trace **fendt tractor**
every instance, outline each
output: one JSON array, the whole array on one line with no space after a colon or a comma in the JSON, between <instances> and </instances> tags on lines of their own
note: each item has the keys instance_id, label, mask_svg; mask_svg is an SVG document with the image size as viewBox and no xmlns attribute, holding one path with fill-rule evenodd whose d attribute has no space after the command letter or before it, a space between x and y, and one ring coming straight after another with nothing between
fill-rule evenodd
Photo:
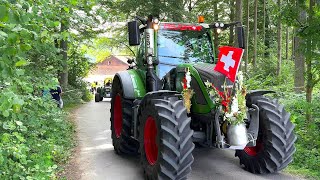
<instances>
[{"instance_id":1,"label":"fendt tractor","mask_svg":"<svg viewBox=\"0 0 320 180\"><path fill-rule=\"evenodd\" d=\"M244 31L240 22L236 22L227 24L219 22L210 24L200 23L178 23L160 22L157 18L150 16L146 19L139 17L128 23L129 45L134 46L139 46L136 58L130 61L131 65L127 71L118 72L114 77L112 85L111 114L111 127L113 144L115 152L120 155L127 154L139 154L144 174L144 178L149 180L164 179L186 179L191 172L191 166L194 160L192 153L196 145L210 148L235 149L235 154L240 160L240 164L244 169L253 173L272 173L282 170L292 161L295 150L294 144L296 137L293 132L294 126L290 121L290 115L278 101L271 98L265 94L276 92L266 90L259 90L247 91L243 83L243 78L238 69L244 48ZM226 29L231 26L235 27L238 47L219 47L219 57L216 56L212 38L213 33Z\"/></svg>"}]
</instances>

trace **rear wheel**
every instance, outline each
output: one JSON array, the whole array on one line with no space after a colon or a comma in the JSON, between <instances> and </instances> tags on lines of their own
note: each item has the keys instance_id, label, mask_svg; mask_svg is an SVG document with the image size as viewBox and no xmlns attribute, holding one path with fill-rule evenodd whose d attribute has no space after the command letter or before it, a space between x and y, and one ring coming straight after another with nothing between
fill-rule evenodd
<instances>
[{"instance_id":1,"label":"rear wheel","mask_svg":"<svg viewBox=\"0 0 320 180\"><path fill-rule=\"evenodd\" d=\"M115 78L112 90L113 95L111 101L111 116L110 120L111 122L112 140L115 152L118 154L135 154L138 152L138 148L139 144L131 136L132 116L133 112L132 108L133 104L132 100L127 99L123 97L123 93L122 86L118 78Z\"/></svg>"},{"instance_id":2,"label":"rear wheel","mask_svg":"<svg viewBox=\"0 0 320 180\"><path fill-rule=\"evenodd\" d=\"M100 96L99 92L98 94L97 92L95 95L95 102L97 102L101 101L100 98L101 100Z\"/></svg>"},{"instance_id":3,"label":"rear wheel","mask_svg":"<svg viewBox=\"0 0 320 180\"><path fill-rule=\"evenodd\" d=\"M145 179L151 180L164 179L186 179L187 175L191 172L191 165L193 162L193 158L192 153L194 146L192 139L193 132L190 127L191 118L187 117L187 113L182 101L175 97L163 97L163 99L148 99L141 107L139 113L139 136L141 157L141 161L144 172Z\"/></svg>"},{"instance_id":4,"label":"rear wheel","mask_svg":"<svg viewBox=\"0 0 320 180\"><path fill-rule=\"evenodd\" d=\"M270 99L263 96L256 96L251 98L251 102L259 107L260 111L260 115L259 132L256 145L255 147L247 147L243 150L237 150L235 155L238 156L240 160L240 164L244 165L245 169L253 173L271 173L279 171L285 168L293 159L292 157L295 151L294 143L296 139L296 137L293 132L294 126L290 121L290 114L285 111L283 106L279 104L274 100L270 100Z\"/></svg>"}]
</instances>

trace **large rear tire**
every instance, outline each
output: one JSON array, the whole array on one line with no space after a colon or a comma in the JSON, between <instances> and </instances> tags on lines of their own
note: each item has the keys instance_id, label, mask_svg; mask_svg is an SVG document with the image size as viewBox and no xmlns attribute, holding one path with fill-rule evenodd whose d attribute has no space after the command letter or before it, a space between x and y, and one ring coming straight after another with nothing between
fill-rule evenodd
<instances>
[{"instance_id":1,"label":"large rear tire","mask_svg":"<svg viewBox=\"0 0 320 180\"><path fill-rule=\"evenodd\" d=\"M111 122L112 140L115 152L118 154L137 154L139 146L139 143L131 137L132 120L133 108L132 110L133 105L133 101L129 99L123 98L123 92L122 85L119 79L116 77L113 84L112 89L111 110L110 108L111 116L110 120Z\"/></svg>"},{"instance_id":2,"label":"large rear tire","mask_svg":"<svg viewBox=\"0 0 320 180\"><path fill-rule=\"evenodd\" d=\"M289 163L293 160L293 155L295 151L294 142L296 141L296 137L293 132L294 126L290 121L290 114L283 109L285 108L276 101L263 96L256 96L251 98L249 102L258 106L260 110L259 132L257 141L257 145L254 147L247 147L243 150L237 150L235 156L238 156L240 160L240 164L244 165L245 170L255 173L263 174L264 173L271 173L279 171L287 167ZM249 103L248 106L252 106Z\"/></svg>"},{"instance_id":3,"label":"large rear tire","mask_svg":"<svg viewBox=\"0 0 320 180\"><path fill-rule=\"evenodd\" d=\"M97 93L95 95L95 102L100 102L100 98L101 100L100 96L100 95L101 94Z\"/></svg>"},{"instance_id":4,"label":"large rear tire","mask_svg":"<svg viewBox=\"0 0 320 180\"><path fill-rule=\"evenodd\" d=\"M158 99L148 99L142 104L139 113L139 135L141 159L145 179L149 180L168 179L176 180L177 179L186 179L187 175L191 172L191 165L194 159L192 153L194 146L192 139L193 132L190 127L190 123L191 119L187 116L187 113L182 101L175 97L162 97Z\"/></svg>"}]
</instances>

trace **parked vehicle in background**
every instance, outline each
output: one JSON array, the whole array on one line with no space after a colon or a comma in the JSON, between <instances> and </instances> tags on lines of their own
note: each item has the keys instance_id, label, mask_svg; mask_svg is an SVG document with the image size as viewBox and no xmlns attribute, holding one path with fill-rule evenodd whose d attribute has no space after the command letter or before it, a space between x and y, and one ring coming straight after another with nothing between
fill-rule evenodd
<instances>
[{"instance_id":1,"label":"parked vehicle in background","mask_svg":"<svg viewBox=\"0 0 320 180\"><path fill-rule=\"evenodd\" d=\"M97 90L95 94L95 102L99 102L103 100L103 98L111 98L111 94L112 84L113 76L107 76L104 81L104 82L103 86L97 87Z\"/></svg>"}]
</instances>

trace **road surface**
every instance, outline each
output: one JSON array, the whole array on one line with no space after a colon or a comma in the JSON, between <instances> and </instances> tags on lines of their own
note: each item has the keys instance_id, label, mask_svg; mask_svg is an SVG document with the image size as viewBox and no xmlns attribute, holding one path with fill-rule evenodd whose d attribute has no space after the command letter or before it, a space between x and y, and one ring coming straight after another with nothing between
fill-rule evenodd
<instances>
[{"instance_id":1,"label":"road surface","mask_svg":"<svg viewBox=\"0 0 320 180\"><path fill-rule=\"evenodd\" d=\"M96 103L93 101L83 105L73 113L77 126L77 136L79 143L77 150L72 161L71 168L69 167L67 179L86 180L143 180L142 173L139 161L139 157L132 157L128 156L122 157L115 154L113 150L110 128L110 99L104 99L104 101ZM234 151L228 150L211 149L203 148L196 148L193 154L195 159L195 160L192 166L192 172L188 179L195 180L264 180L268 179L281 180L286 180L297 179L299 178L282 173L267 175L258 175L252 174L244 170L240 167L238 158L234 157Z\"/></svg>"}]
</instances>

